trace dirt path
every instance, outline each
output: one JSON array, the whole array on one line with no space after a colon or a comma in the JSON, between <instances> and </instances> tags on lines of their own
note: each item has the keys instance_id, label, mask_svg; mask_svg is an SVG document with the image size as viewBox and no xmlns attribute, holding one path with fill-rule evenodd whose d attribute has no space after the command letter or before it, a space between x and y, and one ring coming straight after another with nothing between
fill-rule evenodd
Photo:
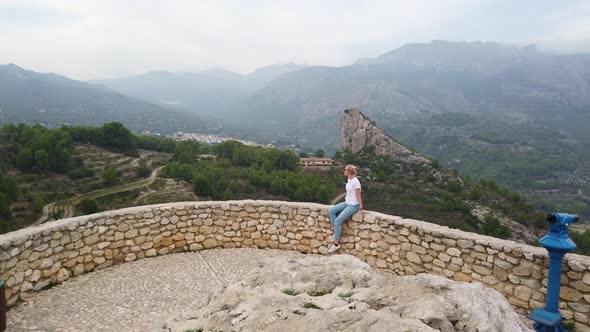
<instances>
[{"instance_id":1,"label":"dirt path","mask_svg":"<svg viewBox=\"0 0 590 332\"><path fill-rule=\"evenodd\" d=\"M152 171L149 177L135 182L130 183L107 188L94 191L64 200L50 203L44 206L41 217L34 223L30 226L36 226L48 221L52 218L52 215L62 210L63 212L60 218L74 217L75 207L81 200L88 198L93 199L117 193L138 189L151 184L155 181L159 172L164 166L160 166Z\"/></svg>"}]
</instances>

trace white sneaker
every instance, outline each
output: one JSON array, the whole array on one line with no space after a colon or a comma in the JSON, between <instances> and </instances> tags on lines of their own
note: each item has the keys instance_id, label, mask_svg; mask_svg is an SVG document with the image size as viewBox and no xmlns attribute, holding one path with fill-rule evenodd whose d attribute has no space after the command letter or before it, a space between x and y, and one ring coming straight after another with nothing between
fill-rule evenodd
<instances>
[{"instance_id":1,"label":"white sneaker","mask_svg":"<svg viewBox=\"0 0 590 332\"><path fill-rule=\"evenodd\" d=\"M339 244L331 244L333 245L329 248L328 253L332 253L340 249L341 247L341 245Z\"/></svg>"}]
</instances>

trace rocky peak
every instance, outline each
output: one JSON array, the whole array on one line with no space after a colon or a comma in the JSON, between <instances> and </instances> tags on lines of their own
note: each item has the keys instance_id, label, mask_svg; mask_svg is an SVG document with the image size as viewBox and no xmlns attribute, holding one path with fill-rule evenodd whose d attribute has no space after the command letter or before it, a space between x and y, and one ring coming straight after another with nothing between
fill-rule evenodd
<instances>
[{"instance_id":1,"label":"rocky peak","mask_svg":"<svg viewBox=\"0 0 590 332\"><path fill-rule=\"evenodd\" d=\"M393 160L418 165L432 165L430 160L415 152L398 142L382 130L376 126L375 122L370 120L367 116L357 109L348 109L343 112L341 119L341 151L349 150L355 153L360 153L368 150L379 156L386 156Z\"/></svg>"}]
</instances>

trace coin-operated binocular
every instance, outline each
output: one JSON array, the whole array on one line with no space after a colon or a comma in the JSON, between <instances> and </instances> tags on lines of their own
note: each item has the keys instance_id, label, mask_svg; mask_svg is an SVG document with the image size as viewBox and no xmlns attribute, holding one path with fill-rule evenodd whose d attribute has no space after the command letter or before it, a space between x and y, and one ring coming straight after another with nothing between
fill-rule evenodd
<instances>
[{"instance_id":1,"label":"coin-operated binocular","mask_svg":"<svg viewBox=\"0 0 590 332\"><path fill-rule=\"evenodd\" d=\"M535 322L533 326L536 332L567 332L562 322L562 317L558 309L561 277L562 262L565 254L570 251L576 249L576 244L569 238L568 231L569 224L577 222L579 219L577 215L565 213L552 213L547 215L547 220L550 226L549 233L540 239L539 243L548 250L549 256L549 268L546 301L546 308L533 310L527 317Z\"/></svg>"}]
</instances>

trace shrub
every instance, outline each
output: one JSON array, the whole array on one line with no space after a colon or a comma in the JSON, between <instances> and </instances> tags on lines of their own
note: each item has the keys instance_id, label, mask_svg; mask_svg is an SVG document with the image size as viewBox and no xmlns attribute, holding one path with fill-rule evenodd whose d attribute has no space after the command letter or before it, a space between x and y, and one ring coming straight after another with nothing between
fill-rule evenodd
<instances>
[{"instance_id":1,"label":"shrub","mask_svg":"<svg viewBox=\"0 0 590 332\"><path fill-rule=\"evenodd\" d=\"M451 192L456 193L460 192L462 190L462 186L460 182L459 181L451 180L447 185L447 190Z\"/></svg>"},{"instance_id":2,"label":"shrub","mask_svg":"<svg viewBox=\"0 0 590 332\"><path fill-rule=\"evenodd\" d=\"M482 232L483 234L503 239L508 239L511 235L511 229L505 225L501 224L499 220L490 214L487 214L484 219L484 222L482 226Z\"/></svg>"},{"instance_id":3,"label":"shrub","mask_svg":"<svg viewBox=\"0 0 590 332\"><path fill-rule=\"evenodd\" d=\"M112 184L116 182L119 178L121 174L120 173L120 172L113 167L108 167L103 174L102 178L104 183L107 184Z\"/></svg>"},{"instance_id":4,"label":"shrub","mask_svg":"<svg viewBox=\"0 0 590 332\"><path fill-rule=\"evenodd\" d=\"M138 177L145 178L149 177L151 174L151 168L145 163L141 163L139 167L137 168L136 172Z\"/></svg>"},{"instance_id":5,"label":"shrub","mask_svg":"<svg viewBox=\"0 0 590 332\"><path fill-rule=\"evenodd\" d=\"M94 172L90 169L85 166L82 166L79 168L71 171L67 174L69 178L74 180L93 176Z\"/></svg>"},{"instance_id":6,"label":"shrub","mask_svg":"<svg viewBox=\"0 0 590 332\"><path fill-rule=\"evenodd\" d=\"M211 178L206 176L202 174L195 173L192 178L193 188L193 190L196 195L205 196L212 196L213 194L213 190Z\"/></svg>"},{"instance_id":7,"label":"shrub","mask_svg":"<svg viewBox=\"0 0 590 332\"><path fill-rule=\"evenodd\" d=\"M340 292L338 295L338 297L343 298L348 298L355 294L351 291L347 291L349 292Z\"/></svg>"},{"instance_id":8,"label":"shrub","mask_svg":"<svg viewBox=\"0 0 590 332\"><path fill-rule=\"evenodd\" d=\"M311 302L305 302L303 306L304 308L309 309L316 309L321 310L321 308L313 303Z\"/></svg>"},{"instance_id":9,"label":"shrub","mask_svg":"<svg viewBox=\"0 0 590 332\"><path fill-rule=\"evenodd\" d=\"M287 289L282 289L281 292L287 295L294 296L301 294L299 292L294 289L290 288L285 288Z\"/></svg>"},{"instance_id":10,"label":"shrub","mask_svg":"<svg viewBox=\"0 0 590 332\"><path fill-rule=\"evenodd\" d=\"M95 213L100 211L100 209L97 202L93 199L87 198L85 198L81 200L79 204L81 211L85 213L86 214L90 214Z\"/></svg>"},{"instance_id":11,"label":"shrub","mask_svg":"<svg viewBox=\"0 0 590 332\"><path fill-rule=\"evenodd\" d=\"M256 192L256 188L252 184L250 181L246 181L244 187L244 191L247 193L252 193Z\"/></svg>"},{"instance_id":12,"label":"shrub","mask_svg":"<svg viewBox=\"0 0 590 332\"><path fill-rule=\"evenodd\" d=\"M389 194L394 195L399 194L404 192L404 189L402 187L391 184L390 186L389 184L388 190Z\"/></svg>"},{"instance_id":13,"label":"shrub","mask_svg":"<svg viewBox=\"0 0 590 332\"><path fill-rule=\"evenodd\" d=\"M332 293L331 292L331 291L327 289L317 289L319 290L314 290L307 292L307 294L313 297L321 296Z\"/></svg>"},{"instance_id":14,"label":"shrub","mask_svg":"<svg viewBox=\"0 0 590 332\"><path fill-rule=\"evenodd\" d=\"M233 197L233 193L231 189L230 188L226 188L222 195L222 200L231 200Z\"/></svg>"}]
</instances>

